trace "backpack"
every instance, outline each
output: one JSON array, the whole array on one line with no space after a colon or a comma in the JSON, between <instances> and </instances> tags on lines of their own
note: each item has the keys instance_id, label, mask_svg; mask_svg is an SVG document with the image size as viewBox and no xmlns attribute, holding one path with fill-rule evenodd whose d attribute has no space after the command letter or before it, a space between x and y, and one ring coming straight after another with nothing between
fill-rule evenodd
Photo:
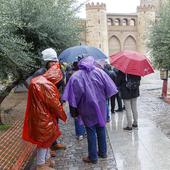
<instances>
[{"instance_id":1,"label":"backpack","mask_svg":"<svg viewBox=\"0 0 170 170\"><path fill-rule=\"evenodd\" d=\"M129 80L127 77L127 73L125 79L126 77L126 88L128 88L130 90L136 90L140 85L140 80L132 79L130 78Z\"/></svg>"}]
</instances>

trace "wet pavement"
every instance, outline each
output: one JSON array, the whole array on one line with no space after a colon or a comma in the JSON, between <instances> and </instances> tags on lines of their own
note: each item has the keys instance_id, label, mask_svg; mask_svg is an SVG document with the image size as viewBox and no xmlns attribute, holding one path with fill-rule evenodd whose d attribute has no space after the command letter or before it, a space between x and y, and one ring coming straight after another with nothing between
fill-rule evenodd
<instances>
[{"instance_id":1,"label":"wet pavement","mask_svg":"<svg viewBox=\"0 0 170 170\"><path fill-rule=\"evenodd\" d=\"M76 138L73 118L72 118L68 116L67 124L63 124L61 121L59 124L60 129L62 132L62 136L58 138L58 143L66 144L67 148L65 151L56 151L57 157L51 159L55 160L55 169L58 170L118 170L117 168L115 159L111 144L107 133L107 150L108 148L107 157L106 159L99 158L97 164L92 164L84 163L81 158L88 156L88 151L87 140L86 136L83 140L79 141ZM34 163L30 169L28 170L35 170L36 165L36 161L34 158ZM65 107L66 112L68 113L68 107L69 106Z\"/></svg>"},{"instance_id":2,"label":"wet pavement","mask_svg":"<svg viewBox=\"0 0 170 170\"><path fill-rule=\"evenodd\" d=\"M67 145L67 150L63 151L57 152L57 156L55 159L56 165L55 169L60 170L116 170L170 170L170 110L170 106L161 99L160 98L161 92L162 82L159 78L159 72L146 77L142 80L141 89L141 95L138 100L139 120L139 127L131 132L123 131L123 127L126 126L126 121L125 112L119 113L112 115L112 121L107 125L108 133L107 139L108 143L108 159L99 159L99 163L95 165L91 164L86 164L82 162L82 157L87 155L87 143L86 139L79 142L76 139L74 130L73 119L69 119L67 125L60 125L63 132L63 136L59 140ZM1 106L4 111L4 122L10 122L16 118L17 118L17 112L22 120L24 114L26 101L26 94L22 94L12 94L12 97L7 98L6 102ZM31 169L35 169L34 165Z\"/></svg>"},{"instance_id":3,"label":"wet pavement","mask_svg":"<svg viewBox=\"0 0 170 170\"><path fill-rule=\"evenodd\" d=\"M107 156L109 156L105 159L101 159L100 157L97 164L90 164L84 163L81 158L88 155L87 150L88 146L87 145L87 140L85 137L83 140L79 141L77 140L75 135L74 126L72 118L69 120L67 125L62 125L60 124L61 129L62 129L63 137L64 138L60 139L61 142L67 145L67 147L66 151L57 151L57 156L55 159L56 164L55 169L60 170L117 170L113 151L107 134L107 143L108 151Z\"/></svg>"},{"instance_id":4,"label":"wet pavement","mask_svg":"<svg viewBox=\"0 0 170 170\"><path fill-rule=\"evenodd\" d=\"M61 141L65 143L69 148L64 152L57 152L56 165L55 169L74 170L108 170L112 169L125 170L170 170L170 139L168 139L166 135L170 134L170 117L168 114L169 108L170 110L170 105L164 103L162 99L160 99L161 92L162 82L159 78L159 72L150 76L145 77L142 81L141 88L141 95L138 100L139 118L139 128L129 132L121 130L126 126L126 121L125 112L119 113L112 115L112 121L107 125L109 140L107 136L108 146L108 159L100 159L97 165L87 164L83 163L81 159L83 156L87 155L87 143L85 138L83 141L78 142L75 138L75 134L72 119L69 120L67 126L62 125L63 137Z\"/></svg>"},{"instance_id":5,"label":"wet pavement","mask_svg":"<svg viewBox=\"0 0 170 170\"><path fill-rule=\"evenodd\" d=\"M114 153L117 165L118 170L170 170L170 124L170 115L169 113L170 109L170 105L164 103L162 99L160 99L161 91L162 81L159 80L159 73L158 73L148 76L142 80L141 91L141 95L138 101L139 121L139 125L138 129L134 129L133 131L125 131L121 130L126 126L126 121L125 112L119 113L112 115L112 121L108 126L108 132L111 143Z\"/></svg>"}]
</instances>

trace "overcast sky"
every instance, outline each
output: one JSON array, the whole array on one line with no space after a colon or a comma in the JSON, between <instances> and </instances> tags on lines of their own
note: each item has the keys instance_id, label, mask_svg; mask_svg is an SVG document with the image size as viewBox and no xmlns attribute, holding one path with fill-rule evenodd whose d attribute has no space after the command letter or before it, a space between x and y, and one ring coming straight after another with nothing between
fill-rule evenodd
<instances>
[{"instance_id":1,"label":"overcast sky","mask_svg":"<svg viewBox=\"0 0 170 170\"><path fill-rule=\"evenodd\" d=\"M136 9L139 4L140 4L140 0L89 0L89 2L102 2L106 3L107 9L108 12L115 13L132 13L136 12ZM85 8L82 8L80 13L79 16L84 18L85 16ZM86 1L84 0L78 0L81 3Z\"/></svg>"}]
</instances>

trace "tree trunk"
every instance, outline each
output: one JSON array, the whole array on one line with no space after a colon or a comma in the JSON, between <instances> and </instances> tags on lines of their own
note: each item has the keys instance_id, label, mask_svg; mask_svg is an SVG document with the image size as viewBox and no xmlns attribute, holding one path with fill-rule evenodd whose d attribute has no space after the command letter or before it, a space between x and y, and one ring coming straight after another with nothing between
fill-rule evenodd
<instances>
[{"instance_id":1,"label":"tree trunk","mask_svg":"<svg viewBox=\"0 0 170 170\"><path fill-rule=\"evenodd\" d=\"M5 98L7 96L8 96L12 89L19 83L19 79L15 80L6 84L1 85L0 83L0 107L1 105L1 104ZM1 114L1 106L0 109L0 124L3 124Z\"/></svg>"}]
</instances>

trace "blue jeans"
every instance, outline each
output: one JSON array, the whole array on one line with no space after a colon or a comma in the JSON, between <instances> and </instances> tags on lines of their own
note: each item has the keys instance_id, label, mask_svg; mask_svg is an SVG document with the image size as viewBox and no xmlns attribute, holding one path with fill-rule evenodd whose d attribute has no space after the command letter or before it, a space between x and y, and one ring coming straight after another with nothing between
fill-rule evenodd
<instances>
[{"instance_id":1,"label":"blue jeans","mask_svg":"<svg viewBox=\"0 0 170 170\"><path fill-rule=\"evenodd\" d=\"M107 99L106 102L106 121L110 121L109 106L109 99Z\"/></svg>"},{"instance_id":2,"label":"blue jeans","mask_svg":"<svg viewBox=\"0 0 170 170\"><path fill-rule=\"evenodd\" d=\"M107 154L107 150L106 135L106 128L104 127L100 127L97 125L90 127L86 127L87 136L88 148L88 155L90 160L96 161L98 158L98 153L101 156L105 156ZM98 152L97 149L97 140L98 142ZM96 135L97 133L97 137Z\"/></svg>"},{"instance_id":3,"label":"blue jeans","mask_svg":"<svg viewBox=\"0 0 170 170\"><path fill-rule=\"evenodd\" d=\"M50 157L50 148L37 148L37 165L41 165L45 164L45 163Z\"/></svg>"},{"instance_id":4,"label":"blue jeans","mask_svg":"<svg viewBox=\"0 0 170 170\"><path fill-rule=\"evenodd\" d=\"M75 132L77 137L78 137L85 134L85 129L84 125L79 125L78 121L75 117L74 124L75 122Z\"/></svg>"}]
</instances>

